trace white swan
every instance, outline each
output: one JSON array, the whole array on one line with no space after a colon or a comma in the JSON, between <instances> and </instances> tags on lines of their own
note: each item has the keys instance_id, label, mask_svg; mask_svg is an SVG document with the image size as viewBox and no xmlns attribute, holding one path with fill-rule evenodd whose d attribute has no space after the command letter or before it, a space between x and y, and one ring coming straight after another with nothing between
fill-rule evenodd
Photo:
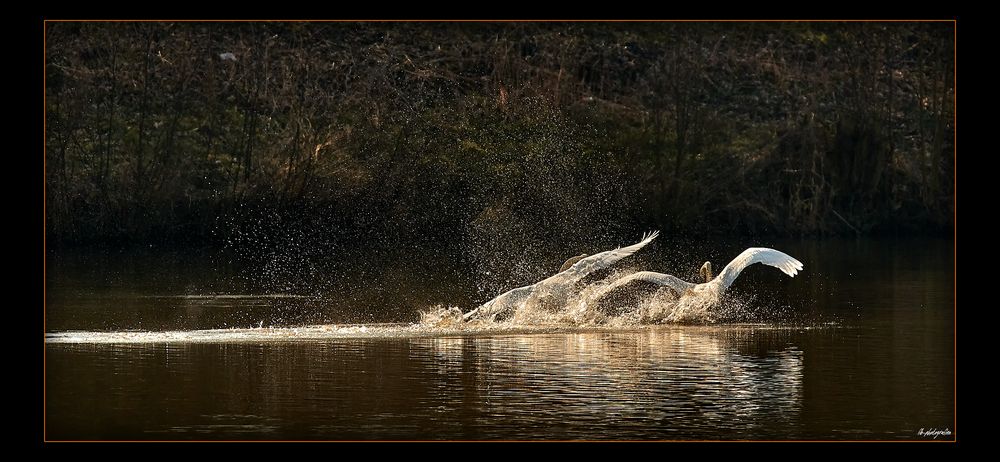
<instances>
[{"instance_id":1,"label":"white swan","mask_svg":"<svg viewBox=\"0 0 1000 462\"><path fill-rule=\"evenodd\" d=\"M509 317L521 307L529 303L546 308L555 308L566 302L576 282L596 271L609 267L617 261L634 253L649 243L659 235L659 230L643 236L640 242L633 245L599 253L588 257L574 257L566 262L572 265L555 275L534 284L510 290L483 304L463 316L464 322L476 319L487 319L492 321Z\"/></svg>"},{"instance_id":2,"label":"white swan","mask_svg":"<svg viewBox=\"0 0 1000 462\"><path fill-rule=\"evenodd\" d=\"M803 268L803 264L794 258L780 251L769 248L748 248L731 261L714 279L710 262L706 262L700 269L700 275L704 276L706 282L698 284L685 281L671 275L647 271L637 272L620 278L597 292L591 297L591 301L598 301L620 288L636 281L643 281L666 287L673 291L678 298L678 306L669 318L678 320L693 309L705 309L718 302L722 294L726 291L745 268L756 263L761 263L777 268L792 278Z\"/></svg>"}]
</instances>

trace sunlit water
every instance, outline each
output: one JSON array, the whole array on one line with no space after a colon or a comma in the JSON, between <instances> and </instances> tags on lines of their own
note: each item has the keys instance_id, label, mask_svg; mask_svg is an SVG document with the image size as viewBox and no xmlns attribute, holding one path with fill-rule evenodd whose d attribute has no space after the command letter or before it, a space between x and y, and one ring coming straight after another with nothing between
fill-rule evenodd
<instances>
[{"instance_id":1,"label":"sunlit water","mask_svg":"<svg viewBox=\"0 0 1000 462\"><path fill-rule=\"evenodd\" d=\"M771 268L750 268L735 284L721 323L685 325L648 323L618 312L616 316L521 318L502 323L462 325L419 314L454 305L470 310L474 293L467 278L440 272L420 281L371 278L380 288L315 284L320 289L252 293L237 267L200 262L196 256L62 256L49 259L46 350L46 426L48 439L445 439L449 440L540 439L632 440L667 439L921 439L920 429L954 429L953 253L950 241L792 241L780 247L805 263L805 271L792 280ZM633 265L655 271L655 253ZM722 252L708 252L718 266L728 261ZM396 276L414 271L392 268L383 273ZM632 301L637 308L651 303L649 297Z\"/></svg>"}]
</instances>

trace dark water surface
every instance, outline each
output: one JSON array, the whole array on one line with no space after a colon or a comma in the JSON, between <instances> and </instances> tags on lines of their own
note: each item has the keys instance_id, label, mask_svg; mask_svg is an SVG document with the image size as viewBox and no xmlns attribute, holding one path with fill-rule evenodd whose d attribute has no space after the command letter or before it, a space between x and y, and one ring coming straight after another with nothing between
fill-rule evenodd
<instances>
[{"instance_id":1,"label":"dark water surface","mask_svg":"<svg viewBox=\"0 0 1000 462\"><path fill-rule=\"evenodd\" d=\"M756 243L782 249L803 262L806 270L793 280L760 265L747 269L732 289L756 314L739 322L706 326L562 327L532 330L441 331L413 329L419 310L442 302L467 309L486 298L473 280L446 260L429 264L417 258L326 273L322 279L287 281L261 278L275 268L240 266L197 254L52 255L48 260L46 332L55 335L45 346L47 439L241 439L383 440L388 439L577 439L598 440L697 439L928 439L919 430L954 430L954 248L951 240L799 240ZM666 251L653 249L630 264L693 279L701 259L710 258L719 269L742 248L737 245L719 249L693 249L665 268ZM68 343L56 343L55 338L73 331L86 331ZM113 343L97 343L97 332L117 336ZM191 330L220 329L195 336ZM307 331L339 335L302 335Z\"/></svg>"}]
</instances>

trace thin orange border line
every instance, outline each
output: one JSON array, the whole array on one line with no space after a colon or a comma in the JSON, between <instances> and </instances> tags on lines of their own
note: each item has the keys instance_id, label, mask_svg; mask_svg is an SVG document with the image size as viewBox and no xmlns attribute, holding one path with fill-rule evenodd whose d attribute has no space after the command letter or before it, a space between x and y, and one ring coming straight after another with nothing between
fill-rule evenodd
<instances>
[{"instance_id":1,"label":"thin orange border line","mask_svg":"<svg viewBox=\"0 0 1000 462\"><path fill-rule=\"evenodd\" d=\"M953 81L952 85L953 91L953 425L955 429L953 436L957 442L957 238L957 113L957 22L953 26Z\"/></svg>"},{"instance_id":2,"label":"thin orange border line","mask_svg":"<svg viewBox=\"0 0 1000 462\"><path fill-rule=\"evenodd\" d=\"M349 19L323 20L217 20L201 20L183 19L179 20L123 19L100 20L44 19L42 28L43 38L43 109L42 113L43 137L43 358L43 443L194 443L201 442L224 443L267 443L290 442L297 443L350 442L383 443L422 442L430 443L451 442L496 442L500 443L521 442L555 443L566 442L598 442L621 443L644 442L650 443L663 442L696 443L703 442L726 443L771 442L805 443L957 443L957 218L957 19L925 19L903 20L897 19L875 20L854 19L846 20L810 19L802 20L734 20L730 19L716 20L707 19L703 20L595 20L589 19L567 20L483 20L479 19L465 20L353 20ZM520 440L51 440L47 439L47 350L45 340L45 332L47 308L47 230L47 197L45 184L47 168L47 132L46 115L47 111L46 78L46 25L50 22L734 22L949 22L953 23L953 250L953 430L951 440L608 440L544 440L540 441Z\"/></svg>"},{"instance_id":3,"label":"thin orange border line","mask_svg":"<svg viewBox=\"0 0 1000 462\"><path fill-rule=\"evenodd\" d=\"M721 22L726 23L749 22L913 22L957 22L957 19L609 19L442 19L369 19L359 18L357 19L45 19L44 22L376 22L387 23L410 22L445 22L449 23L470 22L585 22L595 23L624 22L630 23L655 22Z\"/></svg>"},{"instance_id":4,"label":"thin orange border line","mask_svg":"<svg viewBox=\"0 0 1000 462\"><path fill-rule=\"evenodd\" d=\"M42 113L43 137L42 143L43 153L43 179L42 183L43 189L43 333L43 433L43 441L47 441L47 350L45 342L45 334L47 322L47 225L47 195L46 191L47 153L47 126L46 122L47 106L47 85L46 74L47 58L46 35L47 25L44 21L42 25L43 43L42 81L43 85L43 109Z\"/></svg>"},{"instance_id":5,"label":"thin orange border line","mask_svg":"<svg viewBox=\"0 0 1000 462\"><path fill-rule=\"evenodd\" d=\"M349 443L463 443L469 442L478 443L774 443L778 442L797 443L936 443L952 443L952 440L935 440L930 440L63 440L49 441L55 443L279 443L328 443L332 442Z\"/></svg>"}]
</instances>

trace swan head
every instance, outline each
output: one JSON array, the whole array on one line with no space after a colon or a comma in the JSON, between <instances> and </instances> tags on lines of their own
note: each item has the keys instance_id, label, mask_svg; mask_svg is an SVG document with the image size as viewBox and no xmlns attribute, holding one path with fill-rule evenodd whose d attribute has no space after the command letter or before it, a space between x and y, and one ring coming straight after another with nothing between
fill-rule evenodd
<instances>
[{"instance_id":1,"label":"swan head","mask_svg":"<svg viewBox=\"0 0 1000 462\"><path fill-rule=\"evenodd\" d=\"M699 276L704 278L704 282L710 282L714 277L712 269L712 266L710 262L706 261L699 270Z\"/></svg>"}]
</instances>

